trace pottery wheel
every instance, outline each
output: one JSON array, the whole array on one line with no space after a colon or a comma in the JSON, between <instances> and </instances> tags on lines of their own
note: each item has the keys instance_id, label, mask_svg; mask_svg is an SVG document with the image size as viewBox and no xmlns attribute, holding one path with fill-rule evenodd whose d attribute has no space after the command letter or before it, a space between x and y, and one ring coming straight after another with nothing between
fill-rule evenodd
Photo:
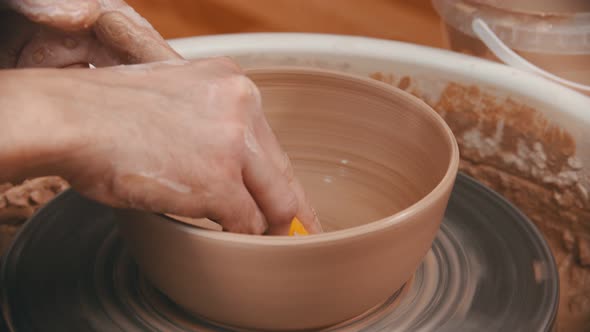
<instances>
[{"instance_id":1,"label":"pottery wheel","mask_svg":"<svg viewBox=\"0 0 590 332\"><path fill-rule=\"evenodd\" d=\"M413 278L388 301L366 314L326 330L358 331L551 331L556 314L558 299L558 277L555 264L548 248L538 231L521 213L499 196L469 177L459 174L441 229L432 249ZM126 251L117 231L112 210L83 198L71 190L59 196L28 221L5 257L2 268L3 314L12 331L232 331L184 313L151 285L141 274Z\"/></svg>"}]
</instances>

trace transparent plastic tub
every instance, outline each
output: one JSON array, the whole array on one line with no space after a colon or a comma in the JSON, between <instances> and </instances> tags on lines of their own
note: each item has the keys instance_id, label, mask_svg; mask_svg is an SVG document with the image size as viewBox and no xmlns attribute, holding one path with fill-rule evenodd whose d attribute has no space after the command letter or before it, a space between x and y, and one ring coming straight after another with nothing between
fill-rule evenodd
<instances>
[{"instance_id":1,"label":"transparent plastic tub","mask_svg":"<svg viewBox=\"0 0 590 332\"><path fill-rule=\"evenodd\" d=\"M574 83L571 87L590 95L590 1L584 0L433 0L433 5L443 20L443 27L448 47L455 51L502 62L510 62L499 58L497 53L490 44L485 42L474 30L473 21L478 19L485 23L493 34L508 48L512 50L525 61L536 67L560 78ZM575 82L583 87L575 86Z\"/></svg>"}]
</instances>

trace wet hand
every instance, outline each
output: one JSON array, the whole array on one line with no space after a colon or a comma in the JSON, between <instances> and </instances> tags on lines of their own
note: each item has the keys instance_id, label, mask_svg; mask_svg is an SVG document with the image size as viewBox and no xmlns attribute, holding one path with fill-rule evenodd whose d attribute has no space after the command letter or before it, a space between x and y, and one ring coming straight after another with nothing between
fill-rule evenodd
<instances>
[{"instance_id":1,"label":"wet hand","mask_svg":"<svg viewBox=\"0 0 590 332\"><path fill-rule=\"evenodd\" d=\"M234 62L220 58L193 62L179 61L97 69L90 75L84 69L72 69L55 74L56 70L39 70L35 82L62 87L53 89L52 102L59 113L56 117L72 127L62 129L76 134L76 143L60 155L52 157L59 174L68 180L75 189L90 198L116 207L132 208L196 218L206 217L220 223L227 231L258 234L287 234L292 218L297 215L310 233L318 233L321 228L299 182L295 179L289 159L279 145L262 112L259 91ZM76 99L62 92L77 90Z\"/></svg>"},{"instance_id":2,"label":"wet hand","mask_svg":"<svg viewBox=\"0 0 590 332\"><path fill-rule=\"evenodd\" d=\"M0 3L0 68L31 67L65 67L94 65L98 67L149 62L181 58L151 26L151 25L122 0L70 0L66 1L50 0L6 0Z\"/></svg>"},{"instance_id":3,"label":"wet hand","mask_svg":"<svg viewBox=\"0 0 590 332\"><path fill-rule=\"evenodd\" d=\"M208 217L221 223L227 230L260 234L265 228L269 234L287 234L291 218L296 214L312 234L321 231L317 218L306 199L301 186L294 178L289 160L282 151L261 112L256 89L235 64L225 60L212 60L193 65L193 84L188 91L198 86L199 93L216 93L200 97L195 106L195 128L199 127L199 117L223 105L220 115L231 111L237 114L246 114L232 123L216 118L216 125L194 137L195 141L210 134L207 140L199 143L211 148L219 148L218 154L226 157L221 166L206 160L213 150L206 150L195 169L208 168L208 172L195 173L183 168L174 177L187 180L189 186L172 180L155 171L126 172L124 167L107 167L99 158L97 164L103 166L87 170L96 176L86 177L87 173L76 170L69 171L69 178L81 192L94 199L120 207L132 207L193 217ZM0 68L25 67L73 67L90 63L98 67L158 61L180 58L148 23L121 0L64 1L10 0L0 4L0 30L16 32L0 36ZM171 80L171 73L164 74L162 63L126 69L142 77L130 75L128 79L152 79L152 74L160 79L142 88L145 94L153 88L161 109L170 101L164 100L182 91L161 95L160 89L164 87L168 90L178 85L161 82ZM134 140L135 146L130 146L141 164L141 152L145 162L152 162L156 153L170 157L164 160L165 175L174 169L172 157L182 159L179 154L187 147L182 146L167 152L165 148L156 149L157 145L146 147ZM152 122L152 133L160 133L171 127L157 128L160 124L176 122L182 108L167 108L169 113L146 113L146 119L154 117L149 114L172 118L165 122ZM242 166L242 185L235 185L236 175L228 181L219 176L208 178L209 173L221 172L226 165L235 170ZM115 91L114 86L109 86L92 97L85 93L90 105L100 108L100 95L111 96ZM138 109L156 110L159 106L143 107L140 102L130 107L138 112L127 115L119 114L124 119L143 118ZM123 67L110 72L93 72L96 79L117 75ZM232 135L243 136L242 146L229 144ZM126 101L136 94L125 96L117 91L114 101ZM101 177L95 169L109 170L110 178ZM116 128L108 124L97 130L107 133ZM68 97L62 89L56 92L65 102ZM125 105L116 105L115 110L126 112ZM137 127L138 121L134 127L137 133L151 130ZM183 156L190 156L195 150L184 150ZM187 201L200 195L204 196L191 204ZM240 156L233 164L227 161L233 156ZM109 85L109 78L97 84ZM213 76L200 78L204 71ZM84 89L72 86L77 91L84 94ZM96 157L106 157L109 153L99 153ZM249 148L241 152L235 152L241 147ZM219 139L216 145L212 143L217 135ZM158 73L146 74L157 68ZM112 112L96 111L108 115ZM222 195L223 188L230 190ZM154 190L142 189L144 185ZM87 112L94 107L85 107ZM242 188L234 192L233 187Z\"/></svg>"}]
</instances>

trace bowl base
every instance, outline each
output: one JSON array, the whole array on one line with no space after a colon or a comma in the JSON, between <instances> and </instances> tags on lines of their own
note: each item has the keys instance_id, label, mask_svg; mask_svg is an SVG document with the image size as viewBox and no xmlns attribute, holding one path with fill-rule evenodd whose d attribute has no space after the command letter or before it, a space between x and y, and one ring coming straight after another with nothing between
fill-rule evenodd
<instances>
[{"instance_id":1,"label":"bowl base","mask_svg":"<svg viewBox=\"0 0 590 332\"><path fill-rule=\"evenodd\" d=\"M379 331L398 332L408 331L445 332L469 330L484 331L551 331L557 309L558 280L556 267L548 247L532 224L503 199L470 178L459 174L443 223L432 248L411 280L397 297L392 296L387 302L357 318L323 329L326 331L375 332ZM2 274L3 313L10 331L119 331L233 332L229 329L217 326L185 313L153 287L142 275L126 251L117 230L112 210L68 191L39 211L23 228L3 259Z\"/></svg>"},{"instance_id":2,"label":"bowl base","mask_svg":"<svg viewBox=\"0 0 590 332\"><path fill-rule=\"evenodd\" d=\"M404 296L406 296L414 278L413 277L408 281L402 287L386 300L376 305L362 314L337 324L315 329L294 330L288 329L282 330L280 331L297 332L321 332L344 331L357 331L368 326L372 323L389 314L399 305ZM261 332L266 331L259 329L250 329L231 326L210 320L203 317L199 317L200 320L217 327L223 331L242 332Z\"/></svg>"}]
</instances>

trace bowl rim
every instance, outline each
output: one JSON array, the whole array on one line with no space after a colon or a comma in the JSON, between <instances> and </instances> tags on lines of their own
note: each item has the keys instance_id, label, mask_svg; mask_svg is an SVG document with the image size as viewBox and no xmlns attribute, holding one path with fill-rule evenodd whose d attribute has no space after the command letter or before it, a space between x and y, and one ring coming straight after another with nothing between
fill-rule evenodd
<instances>
[{"instance_id":1,"label":"bowl rim","mask_svg":"<svg viewBox=\"0 0 590 332\"><path fill-rule=\"evenodd\" d=\"M355 81L389 93L394 93L404 98L413 100L420 111L426 113L442 131L450 144L450 159L443 177L431 191L413 204L394 214L368 223L340 230L298 237L286 236L272 236L213 231L199 228L166 217L167 221L174 226L193 235L211 240L220 240L226 243L265 246L297 246L323 244L367 235L387 228L398 227L408 222L408 219L436 201L449 192L453 185L459 168L460 156L458 144L452 131L441 116L429 105L419 98L403 90L380 81L348 73L311 67L267 66L258 68L252 68L244 70L247 76L272 73L289 74L312 74L332 78L342 79Z\"/></svg>"}]
</instances>

